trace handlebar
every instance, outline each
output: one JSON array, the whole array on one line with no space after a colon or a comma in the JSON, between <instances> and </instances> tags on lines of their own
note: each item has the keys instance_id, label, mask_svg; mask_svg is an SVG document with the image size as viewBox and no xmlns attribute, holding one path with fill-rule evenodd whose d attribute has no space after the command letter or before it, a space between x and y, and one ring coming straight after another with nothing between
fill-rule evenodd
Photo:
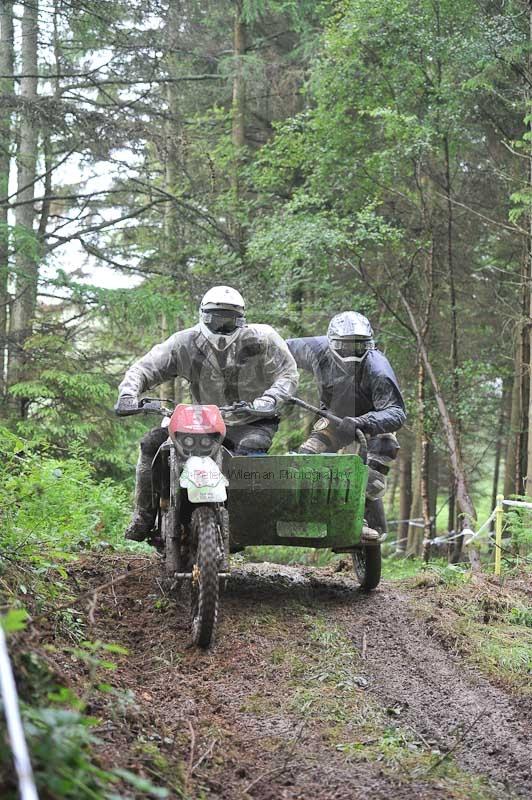
<instances>
[{"instance_id":1,"label":"handlebar","mask_svg":"<svg viewBox=\"0 0 532 800\"><path fill-rule=\"evenodd\" d=\"M176 405L175 400L161 400L157 398L144 398L140 400L138 408L131 409L126 411L119 411L115 405L115 413L121 417L152 413L170 418ZM261 411L254 409L252 404L246 401L241 401L228 406L220 406L219 409L222 415L248 415L256 418L272 418L278 415L277 410ZM288 402L303 408L329 420L336 425L340 425L342 420L331 412L315 407L296 397L290 397ZM363 462L367 464L368 446L366 436L361 430L356 430L356 438L359 443L359 454ZM162 404L167 402L172 408L167 407Z\"/></svg>"},{"instance_id":2,"label":"handlebar","mask_svg":"<svg viewBox=\"0 0 532 800\"><path fill-rule=\"evenodd\" d=\"M279 412L275 407L273 409L266 411L261 411L254 408L252 404L246 401L239 401L230 406L222 406L218 408L223 416L232 414L235 415L250 416L264 418L272 418L278 416Z\"/></svg>"},{"instance_id":3,"label":"handlebar","mask_svg":"<svg viewBox=\"0 0 532 800\"><path fill-rule=\"evenodd\" d=\"M139 403L139 407L126 410L119 410L115 405L115 412L118 416L123 417L151 413L162 415L167 417L171 416L176 404L174 400L160 400L156 398L142 398ZM252 405L246 401L241 401L229 406L222 406L218 408L223 416L231 414L244 416L248 415L253 417L270 418L277 416L278 412L274 409L270 411L261 411L254 409ZM172 408L165 407L164 403L170 404Z\"/></svg>"}]
</instances>

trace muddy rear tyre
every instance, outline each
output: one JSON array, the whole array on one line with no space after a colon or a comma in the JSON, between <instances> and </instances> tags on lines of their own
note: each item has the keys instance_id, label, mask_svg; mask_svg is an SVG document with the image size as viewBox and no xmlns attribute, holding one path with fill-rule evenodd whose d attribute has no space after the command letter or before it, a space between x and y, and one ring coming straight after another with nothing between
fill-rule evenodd
<instances>
[{"instance_id":1,"label":"muddy rear tyre","mask_svg":"<svg viewBox=\"0 0 532 800\"><path fill-rule=\"evenodd\" d=\"M362 589L366 591L370 591L376 588L380 581L381 575L381 545L373 545L371 546L363 546L355 551L352 555L353 565L355 573Z\"/></svg>"},{"instance_id":2,"label":"muddy rear tyre","mask_svg":"<svg viewBox=\"0 0 532 800\"><path fill-rule=\"evenodd\" d=\"M195 645L204 648L208 648L213 640L217 621L219 590L218 568L219 550L216 514L213 508L206 506L195 508L191 518L191 528L193 540L196 544L196 553L192 570L191 611L192 638Z\"/></svg>"}]
</instances>

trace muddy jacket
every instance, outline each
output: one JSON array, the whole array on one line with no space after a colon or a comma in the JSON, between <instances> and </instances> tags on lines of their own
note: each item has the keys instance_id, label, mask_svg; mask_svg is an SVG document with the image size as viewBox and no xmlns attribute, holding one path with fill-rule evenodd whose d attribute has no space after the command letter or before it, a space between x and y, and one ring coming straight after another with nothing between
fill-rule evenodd
<instances>
[{"instance_id":1,"label":"muddy jacket","mask_svg":"<svg viewBox=\"0 0 532 800\"><path fill-rule=\"evenodd\" d=\"M119 388L120 396L138 396L155 386L178 376L189 381L193 402L206 404L229 405L237 401L251 401L264 394L275 399L278 403L295 392L298 382L297 368L285 342L273 328L267 325L257 324L244 327L237 338L222 352L215 350L201 332L199 325L173 334L170 338L154 347L128 370Z\"/></svg>"},{"instance_id":2,"label":"muddy jacket","mask_svg":"<svg viewBox=\"0 0 532 800\"><path fill-rule=\"evenodd\" d=\"M386 357L379 350L370 350L362 362L357 365L354 374L345 372L331 354L327 336L289 339L287 344L299 368L312 372L316 378L319 388L321 407L329 410L340 417L349 416L361 418L364 432L372 436L383 433L395 432L404 424L406 417L404 402L394 373Z\"/></svg>"}]
</instances>

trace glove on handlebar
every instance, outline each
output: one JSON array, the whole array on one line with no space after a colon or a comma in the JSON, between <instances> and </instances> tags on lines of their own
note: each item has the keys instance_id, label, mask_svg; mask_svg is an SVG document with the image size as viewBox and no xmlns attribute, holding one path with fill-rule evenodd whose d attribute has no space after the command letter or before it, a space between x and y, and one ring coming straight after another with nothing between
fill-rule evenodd
<instances>
[{"instance_id":1,"label":"glove on handlebar","mask_svg":"<svg viewBox=\"0 0 532 800\"><path fill-rule=\"evenodd\" d=\"M275 399L269 396L262 396L257 398L253 402L253 409L260 412L271 412L275 409L276 403Z\"/></svg>"},{"instance_id":2,"label":"glove on handlebar","mask_svg":"<svg viewBox=\"0 0 532 800\"><path fill-rule=\"evenodd\" d=\"M139 406L139 402L137 397L124 395L119 397L115 409L117 415L127 414L132 412L138 410Z\"/></svg>"}]
</instances>

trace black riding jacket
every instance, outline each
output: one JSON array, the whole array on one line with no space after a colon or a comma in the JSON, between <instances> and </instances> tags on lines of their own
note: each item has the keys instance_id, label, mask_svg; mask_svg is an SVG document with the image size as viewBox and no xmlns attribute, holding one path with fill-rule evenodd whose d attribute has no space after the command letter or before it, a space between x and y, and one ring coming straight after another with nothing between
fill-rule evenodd
<instances>
[{"instance_id":1,"label":"black riding jacket","mask_svg":"<svg viewBox=\"0 0 532 800\"><path fill-rule=\"evenodd\" d=\"M312 372L318 383L321 407L326 409L340 417L350 416L359 418L362 430L370 436L397 431L404 423L406 418L405 406L397 380L392 368L386 357L378 350L369 350L362 362L357 363L354 373L346 373L332 355L327 336L287 339L287 345L299 368Z\"/></svg>"}]
</instances>

